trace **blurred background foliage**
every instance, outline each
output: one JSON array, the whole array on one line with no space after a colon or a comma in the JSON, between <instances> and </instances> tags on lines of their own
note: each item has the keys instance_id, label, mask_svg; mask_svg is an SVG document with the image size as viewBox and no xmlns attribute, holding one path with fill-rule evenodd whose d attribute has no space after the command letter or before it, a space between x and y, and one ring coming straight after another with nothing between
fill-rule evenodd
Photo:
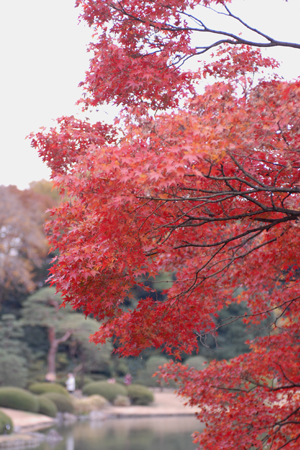
<instances>
[{"instance_id":1,"label":"blurred background foliage","mask_svg":"<svg viewBox=\"0 0 300 450\"><path fill-rule=\"evenodd\" d=\"M13 186L0 186L0 337L1 341L0 358L0 386L26 387L36 381L44 381L47 373L54 372L58 382L64 384L68 372L74 372L78 388L89 382L114 378L121 383L129 373L133 382L151 387L165 387L152 375L170 358L160 349L149 349L136 358L120 358L113 353L118 344L108 343L102 346L96 346L89 342L89 336L98 329L97 321L69 308L60 308L62 300L53 287L47 286L46 280L54 253L49 253L44 228L45 220L52 220L48 210L58 205L60 201L59 194L49 181L42 180L30 184L30 188L22 191ZM199 370L203 369L207 361L214 359L228 359L250 350L245 342L265 333L267 329L249 330L240 319L227 326L220 327L217 335L208 335L200 342L198 355L182 355L183 362ZM156 301L164 301L166 297L165 290L171 287L176 275L172 273L162 273L154 279L145 277L140 280L148 286L149 292L137 285L132 290L132 299L124 299L124 308L134 308L139 300L150 296ZM246 304L240 303L224 308L216 319L216 326L221 325L232 317L244 315L247 310Z\"/></svg>"}]
</instances>

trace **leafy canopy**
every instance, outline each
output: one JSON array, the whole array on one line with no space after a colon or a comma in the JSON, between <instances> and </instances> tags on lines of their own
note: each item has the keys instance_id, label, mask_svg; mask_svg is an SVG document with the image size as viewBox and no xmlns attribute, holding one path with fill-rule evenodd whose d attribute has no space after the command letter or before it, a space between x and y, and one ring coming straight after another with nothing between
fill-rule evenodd
<instances>
[{"instance_id":1,"label":"leafy canopy","mask_svg":"<svg viewBox=\"0 0 300 450\"><path fill-rule=\"evenodd\" d=\"M198 5L222 7L227 14L231 14L226 1L179 1L160 2L132 0L125 2L78 0L84 18L95 30L90 67L86 75L84 107L96 106L108 101L122 106L122 112L113 126L100 123L92 124L70 117L59 118L57 128L34 135L32 142L51 169L57 188L69 198L52 212L54 217L48 227L51 245L60 252L51 271L51 281L63 295L66 302L103 321L100 329L93 338L97 344L112 338L118 340L118 352L125 356L136 355L148 347L163 347L166 352L176 357L195 350L208 333L216 331L215 317L222 308L236 302L246 301L248 312L242 317L229 318L226 322L241 320L249 324L259 324L272 313L276 315L267 337L257 338L251 345L251 352L228 361L213 362L201 371L172 362L162 369L162 376L179 382L179 392L200 408L199 419L207 424L205 431L194 439L204 449L263 449L298 448L300 399L297 393L300 386L299 363L299 261L300 127L300 80L285 81L275 75L276 61L262 56L257 48L278 45L300 48L298 44L279 42L253 29L263 42L247 41L242 37L219 33L222 37L211 45L194 47L192 34L217 33L207 29L199 16L194 28L188 24L192 14L198 14ZM141 284L144 277L154 277L163 272L177 274L163 300L143 297L132 311L122 307L124 300L132 295L132 287ZM212 47L219 47L209 64L200 64L195 71L184 71L180 63ZM207 76L210 82L200 93L199 82L202 87Z\"/></svg>"}]
</instances>

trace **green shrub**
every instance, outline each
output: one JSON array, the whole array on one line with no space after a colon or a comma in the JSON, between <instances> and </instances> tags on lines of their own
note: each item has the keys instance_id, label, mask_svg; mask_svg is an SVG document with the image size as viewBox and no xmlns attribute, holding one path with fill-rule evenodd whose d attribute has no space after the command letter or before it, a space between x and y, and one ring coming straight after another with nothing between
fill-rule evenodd
<instances>
[{"instance_id":1,"label":"green shrub","mask_svg":"<svg viewBox=\"0 0 300 450\"><path fill-rule=\"evenodd\" d=\"M152 402L154 401L154 397L152 393L149 389L144 386L136 384L131 385L127 387L128 396L131 400L132 404L137 405L148 405Z\"/></svg>"},{"instance_id":2,"label":"green shrub","mask_svg":"<svg viewBox=\"0 0 300 450\"><path fill-rule=\"evenodd\" d=\"M83 395L88 395L86 396L95 395L100 395L107 399L111 404L118 395L122 395L126 396L127 395L127 391L125 387L118 383L109 383L105 381L100 381L98 382L94 382L89 384L85 386L84 387L82 391Z\"/></svg>"},{"instance_id":3,"label":"green shrub","mask_svg":"<svg viewBox=\"0 0 300 450\"><path fill-rule=\"evenodd\" d=\"M191 368L194 368L199 371L202 370L203 370L208 366L203 363L207 361L207 359L201 356L193 356L191 357L190 357L184 361L184 365L188 365L190 369Z\"/></svg>"},{"instance_id":4,"label":"green shrub","mask_svg":"<svg viewBox=\"0 0 300 450\"><path fill-rule=\"evenodd\" d=\"M163 356L157 355L159 356L153 356L148 359L146 363L146 368L148 372L154 373L158 370L159 366L163 366L166 363L170 361L170 360Z\"/></svg>"},{"instance_id":5,"label":"green shrub","mask_svg":"<svg viewBox=\"0 0 300 450\"><path fill-rule=\"evenodd\" d=\"M46 397L46 398L51 400L56 406L58 411L61 412L66 412L73 413L74 411L74 407L71 399L64 395L54 392L47 392L49 393L42 394L41 397Z\"/></svg>"},{"instance_id":6,"label":"green shrub","mask_svg":"<svg viewBox=\"0 0 300 450\"><path fill-rule=\"evenodd\" d=\"M49 398L46 397L42 395L37 397L39 404L39 408L38 413L43 414L50 417L56 417L58 410L55 403Z\"/></svg>"},{"instance_id":7,"label":"green shrub","mask_svg":"<svg viewBox=\"0 0 300 450\"><path fill-rule=\"evenodd\" d=\"M129 398L128 396L118 395L114 400L113 404L115 405L113 406L118 406L125 407L130 406L131 403Z\"/></svg>"},{"instance_id":8,"label":"green shrub","mask_svg":"<svg viewBox=\"0 0 300 450\"><path fill-rule=\"evenodd\" d=\"M168 362L169 360L163 356L154 356L150 357L146 363L146 367L138 372L138 376L135 381L139 384L144 385L149 387L153 387L166 386L166 384L158 377L153 377L153 374L159 370L159 366L161 366Z\"/></svg>"},{"instance_id":9,"label":"green shrub","mask_svg":"<svg viewBox=\"0 0 300 450\"><path fill-rule=\"evenodd\" d=\"M126 387L126 385L124 381L124 377L116 377L115 379L117 383L121 385Z\"/></svg>"},{"instance_id":10,"label":"green shrub","mask_svg":"<svg viewBox=\"0 0 300 450\"><path fill-rule=\"evenodd\" d=\"M66 388L60 385L61 384L46 382L41 382L39 383L35 383L30 385L28 389L31 392L38 395L44 394L50 392L54 392L69 397L69 394Z\"/></svg>"},{"instance_id":11,"label":"green shrub","mask_svg":"<svg viewBox=\"0 0 300 450\"><path fill-rule=\"evenodd\" d=\"M92 395L86 398L76 398L73 400L74 408L76 414L81 415L88 414L93 411L98 411L102 409L108 404L107 400L103 397L98 395Z\"/></svg>"},{"instance_id":12,"label":"green shrub","mask_svg":"<svg viewBox=\"0 0 300 450\"><path fill-rule=\"evenodd\" d=\"M8 415L1 411L0 412L0 435L6 434L10 434L13 430L13 424L11 419Z\"/></svg>"},{"instance_id":13,"label":"green shrub","mask_svg":"<svg viewBox=\"0 0 300 450\"><path fill-rule=\"evenodd\" d=\"M0 406L9 408L22 410L36 413L39 408L39 404L37 398L31 393L23 389L15 387L0 387Z\"/></svg>"}]
</instances>

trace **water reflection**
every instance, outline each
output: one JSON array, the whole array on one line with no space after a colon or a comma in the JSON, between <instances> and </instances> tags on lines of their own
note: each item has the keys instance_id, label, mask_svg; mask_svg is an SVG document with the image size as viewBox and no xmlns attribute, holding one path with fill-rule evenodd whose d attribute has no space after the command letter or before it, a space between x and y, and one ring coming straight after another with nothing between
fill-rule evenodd
<instances>
[{"instance_id":1,"label":"water reflection","mask_svg":"<svg viewBox=\"0 0 300 450\"><path fill-rule=\"evenodd\" d=\"M37 450L195 450L196 446L192 442L191 433L195 431L201 431L201 424L192 416L187 417L174 417L138 418L116 419L110 419L103 422L80 422L69 428L58 428L58 431L65 439L54 446L47 443L43 443Z\"/></svg>"},{"instance_id":2,"label":"water reflection","mask_svg":"<svg viewBox=\"0 0 300 450\"><path fill-rule=\"evenodd\" d=\"M65 444L66 442L65 449L68 450L74 450L74 436L72 435L70 435L66 437L66 439Z\"/></svg>"}]
</instances>

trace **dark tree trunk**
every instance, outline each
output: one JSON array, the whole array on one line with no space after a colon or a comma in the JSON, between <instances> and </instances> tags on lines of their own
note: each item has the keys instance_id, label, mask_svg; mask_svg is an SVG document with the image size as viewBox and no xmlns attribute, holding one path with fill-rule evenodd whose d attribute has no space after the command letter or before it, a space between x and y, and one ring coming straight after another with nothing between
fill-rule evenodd
<instances>
[{"instance_id":1,"label":"dark tree trunk","mask_svg":"<svg viewBox=\"0 0 300 450\"><path fill-rule=\"evenodd\" d=\"M58 348L58 346L60 343L65 341L71 336L72 332L71 330L67 330L63 337L58 339L56 339L55 333L55 329L56 328L52 327L48 329L48 337L50 345L50 346L47 357L48 367L48 373L52 373L55 374L56 370L56 356Z\"/></svg>"}]
</instances>

